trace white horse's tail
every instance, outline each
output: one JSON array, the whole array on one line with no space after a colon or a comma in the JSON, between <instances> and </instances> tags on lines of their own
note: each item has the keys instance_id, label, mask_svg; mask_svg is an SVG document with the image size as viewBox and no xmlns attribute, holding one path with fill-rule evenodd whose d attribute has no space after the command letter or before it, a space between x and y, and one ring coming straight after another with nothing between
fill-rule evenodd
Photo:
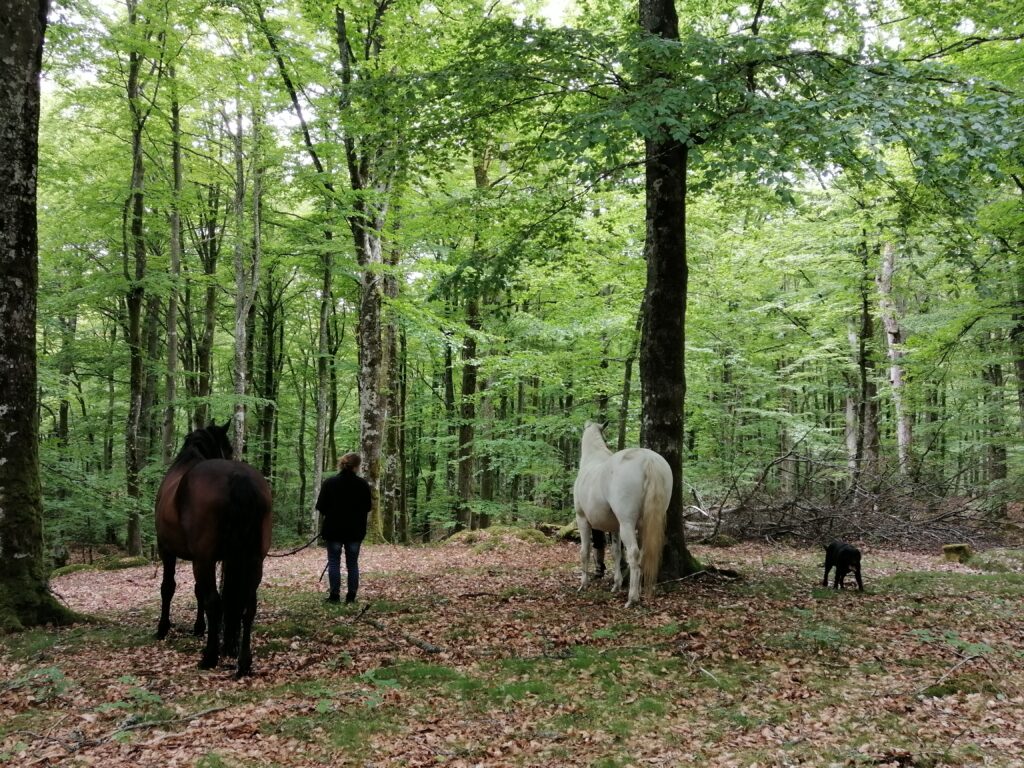
<instances>
[{"instance_id":1,"label":"white horse's tail","mask_svg":"<svg viewBox=\"0 0 1024 768\"><path fill-rule=\"evenodd\" d=\"M641 567L643 591L648 595L653 594L659 571L665 538L666 514L669 499L652 462L648 459L645 463L644 474L644 496L640 524L642 528L641 535Z\"/></svg>"}]
</instances>

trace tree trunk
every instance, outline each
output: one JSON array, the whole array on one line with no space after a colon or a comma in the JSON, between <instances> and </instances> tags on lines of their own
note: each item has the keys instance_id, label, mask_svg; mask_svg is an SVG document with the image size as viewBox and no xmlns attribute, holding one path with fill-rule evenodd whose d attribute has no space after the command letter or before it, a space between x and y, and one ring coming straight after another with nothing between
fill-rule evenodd
<instances>
[{"instance_id":1,"label":"tree trunk","mask_svg":"<svg viewBox=\"0 0 1024 768\"><path fill-rule=\"evenodd\" d=\"M244 215L245 178L242 117L240 108L236 114L233 138L235 178L235 188L233 202L235 226L234 261L235 283L234 352L234 404L233 455L236 460L242 460L245 444L246 400L248 389L250 355L248 342L250 314L258 288L260 252L260 206L259 155L258 150L253 152L253 211L252 252L247 260L245 252ZM254 114L253 125L253 145L258 146L259 119Z\"/></svg>"},{"instance_id":2,"label":"tree trunk","mask_svg":"<svg viewBox=\"0 0 1024 768\"><path fill-rule=\"evenodd\" d=\"M883 246L881 268L877 282L880 298L880 312L886 333L887 351L889 362L889 377L896 419L899 471L902 476L909 476L912 451L912 427L911 416L905 404L905 386L902 359L904 355L904 341L903 332L900 322L900 312L892 293L892 280L895 269L896 258L895 247L889 242Z\"/></svg>"},{"instance_id":3,"label":"tree trunk","mask_svg":"<svg viewBox=\"0 0 1024 768\"><path fill-rule=\"evenodd\" d=\"M858 378L858 430L857 444L858 478L867 477L873 487L876 483L879 466L879 442L877 388L875 380L875 362L871 348L874 335L874 320L871 310L870 292L869 249L865 238L861 245L860 323L856 339L856 347Z\"/></svg>"},{"instance_id":4,"label":"tree trunk","mask_svg":"<svg viewBox=\"0 0 1024 768\"><path fill-rule=\"evenodd\" d=\"M164 465L169 465L174 455L175 443L175 418L178 357L178 285L180 278L181 246L181 226L180 207L183 182L181 150L180 108L178 102L174 67L169 67L172 95L170 109L172 150L172 199L169 220L170 235L169 250L169 270L170 288L168 297L166 327L167 332L164 417L162 427L161 451Z\"/></svg>"},{"instance_id":5,"label":"tree trunk","mask_svg":"<svg viewBox=\"0 0 1024 768\"><path fill-rule=\"evenodd\" d=\"M406 543L407 532L403 530L401 519L405 493L404 460L404 446L402 440L404 429L404 362L399 340L400 333L393 313L389 313L383 328L383 340L386 375L385 397L388 416L381 488L381 511L384 539L389 542L400 541ZM384 277L384 295L390 301L397 299L399 292L396 270L399 259L399 250L392 246L388 251L387 264L389 268Z\"/></svg>"},{"instance_id":6,"label":"tree trunk","mask_svg":"<svg viewBox=\"0 0 1024 768\"><path fill-rule=\"evenodd\" d=\"M329 251L325 250L321 260L322 272L321 294L318 326L317 383L315 395L316 410L313 479L310 509L311 530L316 530L319 523L319 513L315 506L323 478L327 427L328 409L330 346L328 322L331 308L333 259Z\"/></svg>"},{"instance_id":7,"label":"tree trunk","mask_svg":"<svg viewBox=\"0 0 1024 768\"><path fill-rule=\"evenodd\" d=\"M443 378L443 398L449 442L457 444L458 432L455 390L454 357L452 339L446 331L444 349ZM451 461L451 454L446 449L443 463L445 476L445 491L451 503L452 520L453 526L452 531L457 532L465 528L459 513L457 494L457 474L455 470L455 462ZM449 305L449 312L453 311Z\"/></svg>"},{"instance_id":8,"label":"tree trunk","mask_svg":"<svg viewBox=\"0 0 1024 768\"><path fill-rule=\"evenodd\" d=\"M262 402L259 412L260 464L264 476L270 480L274 475L275 451L275 438L277 427L277 407L284 357L284 324L282 300L283 288L276 280L272 263L263 284L260 312L262 322L263 362L262 378L258 392Z\"/></svg>"},{"instance_id":9,"label":"tree trunk","mask_svg":"<svg viewBox=\"0 0 1024 768\"><path fill-rule=\"evenodd\" d=\"M127 73L127 98L132 121L131 132L131 164L130 192L125 211L129 221L124 244L124 274L128 287L125 301L127 316L126 340L129 348L129 399L125 438L125 459L128 505L127 549L130 554L137 555L142 551L140 514L141 492L141 470L143 462L143 427L144 374L143 317L147 255L144 234L144 149L142 145L146 114L142 101L141 79L143 60L137 41L132 40ZM136 35L140 24L136 0L127 0L129 25Z\"/></svg>"},{"instance_id":10,"label":"tree trunk","mask_svg":"<svg viewBox=\"0 0 1024 768\"><path fill-rule=\"evenodd\" d=\"M632 388L633 369L639 350L640 341L642 334L645 309L645 303L643 302L638 312L630 347L623 365L623 377L622 390L618 418L617 450L623 450L626 446L626 437Z\"/></svg>"},{"instance_id":11,"label":"tree trunk","mask_svg":"<svg viewBox=\"0 0 1024 768\"><path fill-rule=\"evenodd\" d=\"M0 427L0 615L0 632L51 621L64 622L71 617L48 593L42 531L42 507L38 458L36 351L36 297L38 283L36 197L40 70L48 1L9 0L0 4L4 21L0 26L0 61L4 62L5 77L0 81L0 185L0 295Z\"/></svg>"},{"instance_id":12,"label":"tree trunk","mask_svg":"<svg viewBox=\"0 0 1024 768\"><path fill-rule=\"evenodd\" d=\"M644 253L647 264L643 330L640 348L641 408L640 444L661 454L672 469L673 487L667 515L666 542L662 561L661 578L676 578L699 569L700 565L687 550L683 521L682 480L683 418L686 388L684 348L687 294L686 207L688 160L688 147L663 133L645 139L646 203L646 227ZM673 0L640 0L639 13L641 27L646 33L668 40L678 40L678 21ZM651 71L647 75L654 78L658 73Z\"/></svg>"},{"instance_id":13,"label":"tree trunk","mask_svg":"<svg viewBox=\"0 0 1024 768\"><path fill-rule=\"evenodd\" d=\"M458 433L456 500L459 525L464 528L474 528L471 504L473 494L474 444L474 429L476 416L475 403L477 383L476 340L474 333L480 328L479 299L475 296L469 296L466 302L466 320L469 331L463 339L462 352L462 375L460 399Z\"/></svg>"}]
</instances>

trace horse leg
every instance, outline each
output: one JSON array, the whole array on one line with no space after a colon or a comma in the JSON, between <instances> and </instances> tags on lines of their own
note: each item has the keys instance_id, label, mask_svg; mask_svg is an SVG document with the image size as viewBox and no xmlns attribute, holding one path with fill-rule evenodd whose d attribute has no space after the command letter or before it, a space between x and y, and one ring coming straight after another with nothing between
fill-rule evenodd
<instances>
[{"instance_id":1,"label":"horse leg","mask_svg":"<svg viewBox=\"0 0 1024 768\"><path fill-rule=\"evenodd\" d=\"M161 585L161 612L156 635L157 639L164 639L168 633L171 625L169 615L171 601L176 589L175 574L176 556L161 553L163 565L163 575Z\"/></svg>"},{"instance_id":2,"label":"horse leg","mask_svg":"<svg viewBox=\"0 0 1024 768\"><path fill-rule=\"evenodd\" d=\"M614 569L612 591L617 592L622 590L623 586L622 555L621 537L617 534L612 534L612 560Z\"/></svg>"},{"instance_id":3,"label":"horse leg","mask_svg":"<svg viewBox=\"0 0 1024 768\"><path fill-rule=\"evenodd\" d=\"M194 592L197 603L197 614L193 629L193 635L197 637L202 637L205 633L206 629L206 625L204 609L203 591L199 582L197 581L194 588Z\"/></svg>"},{"instance_id":4,"label":"horse leg","mask_svg":"<svg viewBox=\"0 0 1024 768\"><path fill-rule=\"evenodd\" d=\"M202 595L201 599L207 618L207 641L198 666L202 669L210 669L217 665L219 658L219 649L221 622L221 602L216 583L216 561L194 560L193 565L193 572L195 577L197 593Z\"/></svg>"},{"instance_id":5,"label":"horse leg","mask_svg":"<svg viewBox=\"0 0 1024 768\"><path fill-rule=\"evenodd\" d=\"M223 622L223 655L231 657L238 657L238 645L239 627L241 620L241 595L236 579L240 576L236 572L241 566L225 562L223 568L222 606Z\"/></svg>"},{"instance_id":6,"label":"horse leg","mask_svg":"<svg viewBox=\"0 0 1024 768\"><path fill-rule=\"evenodd\" d=\"M627 608L639 602L641 583L640 558L640 550L637 542L636 531L632 526L623 525L620 529L621 545L626 551L626 557L629 567L629 584L628 597L626 605Z\"/></svg>"},{"instance_id":7,"label":"horse leg","mask_svg":"<svg viewBox=\"0 0 1024 768\"><path fill-rule=\"evenodd\" d=\"M238 662L235 677L237 679L251 674L252 665L251 642L251 631L257 607L257 589L262 577L263 565L261 561L255 568L252 578L246 573L247 582L244 595L240 596L244 602L241 613L241 641L238 651Z\"/></svg>"},{"instance_id":8,"label":"horse leg","mask_svg":"<svg viewBox=\"0 0 1024 768\"><path fill-rule=\"evenodd\" d=\"M591 526L589 522L581 511L577 510L576 516L576 520L580 535L580 542L581 582L578 590L586 588L590 580L590 572L589 572L591 553L592 539L592 533Z\"/></svg>"}]
</instances>

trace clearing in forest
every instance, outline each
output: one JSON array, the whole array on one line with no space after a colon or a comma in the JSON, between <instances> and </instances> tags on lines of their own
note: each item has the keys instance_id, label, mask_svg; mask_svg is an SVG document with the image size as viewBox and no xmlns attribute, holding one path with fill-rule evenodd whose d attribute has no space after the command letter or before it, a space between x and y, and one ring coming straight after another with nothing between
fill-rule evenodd
<instances>
[{"instance_id":1,"label":"clearing in forest","mask_svg":"<svg viewBox=\"0 0 1024 768\"><path fill-rule=\"evenodd\" d=\"M724 549L693 548L700 559L742 572L742 580L700 577L660 587L655 597L628 611L603 581L577 593L577 546L506 532L465 534L443 545L416 547L365 546L360 602L352 606L324 604L321 549L267 562L254 635L254 676L237 683L226 666L207 672L197 669L200 642L188 634L195 614L190 570L181 566L168 641L154 641L160 581L155 566L71 573L54 579L53 588L75 609L93 614L97 621L60 630L38 629L0 639L0 762L14 765L193 766L1021 766L1024 762L1024 576L1019 570L984 571L942 561L941 556L864 549L865 594L820 589L823 551L747 544Z\"/></svg>"}]
</instances>

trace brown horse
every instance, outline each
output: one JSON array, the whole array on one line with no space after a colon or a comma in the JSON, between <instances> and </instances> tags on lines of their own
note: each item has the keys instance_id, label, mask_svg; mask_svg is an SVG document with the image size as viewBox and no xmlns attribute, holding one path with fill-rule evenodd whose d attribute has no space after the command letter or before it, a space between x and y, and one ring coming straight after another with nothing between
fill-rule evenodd
<instances>
[{"instance_id":1,"label":"brown horse","mask_svg":"<svg viewBox=\"0 0 1024 768\"><path fill-rule=\"evenodd\" d=\"M198 637L207 632L207 640L199 666L205 670L218 665L221 623L224 619L224 655L237 656L237 678L251 673L251 629L256 609L257 589L262 579L263 561L270 547L272 526L271 489L263 476L248 464L231 460L232 449L227 432L230 421L222 427L214 424L190 433L158 489L156 505L157 546L163 565L160 618L156 637L163 639L170 629L169 606L176 588L174 575L177 558L192 561L198 612L193 631ZM222 594L217 593L216 563L223 562Z\"/></svg>"}]
</instances>

